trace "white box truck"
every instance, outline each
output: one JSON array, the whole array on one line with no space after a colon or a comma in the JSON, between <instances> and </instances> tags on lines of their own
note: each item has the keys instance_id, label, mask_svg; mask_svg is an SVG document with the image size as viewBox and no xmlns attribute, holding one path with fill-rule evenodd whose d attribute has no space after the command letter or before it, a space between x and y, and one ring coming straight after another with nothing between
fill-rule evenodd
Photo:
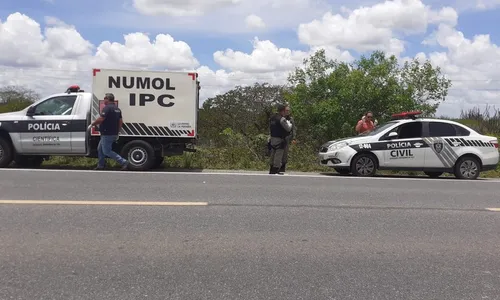
<instances>
[{"instance_id":1,"label":"white box truck","mask_svg":"<svg viewBox=\"0 0 500 300\"><path fill-rule=\"evenodd\" d=\"M6 168L13 160L20 167L39 167L43 161L51 156L74 156L97 157L97 147L100 137L99 132L90 125L97 118L104 105L104 95L112 92L123 115L123 124L118 141L114 144L113 149L129 161L129 170L147 170L157 167L162 163L165 156L181 155L185 152L196 152L197 128L200 86L197 73L156 71L103 69L93 69L92 92L85 92L77 85L69 87L66 92L51 95L40 100L20 111L0 114L0 168Z\"/></svg>"}]
</instances>

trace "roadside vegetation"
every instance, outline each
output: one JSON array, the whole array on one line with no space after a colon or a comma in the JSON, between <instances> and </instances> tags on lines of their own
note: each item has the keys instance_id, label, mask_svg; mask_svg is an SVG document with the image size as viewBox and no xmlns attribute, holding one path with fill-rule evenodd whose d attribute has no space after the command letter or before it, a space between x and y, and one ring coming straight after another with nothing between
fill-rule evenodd
<instances>
[{"instance_id":1,"label":"roadside vegetation","mask_svg":"<svg viewBox=\"0 0 500 300\"><path fill-rule=\"evenodd\" d=\"M320 50L304 61L302 66L291 72L285 85L272 85L265 83L256 83L252 86L238 86L234 89L205 101L199 115L199 135L198 152L164 159L163 169L183 169L268 170L268 159L266 155L266 142L268 134L268 121L277 103L289 103L298 128L298 143L291 147L288 169L294 171L333 172L318 165L316 154L321 144L329 140L355 135L354 126L364 112L371 110L380 124L389 121L391 114L403 111L421 110L425 116L434 117L439 104L446 100L452 82L446 79L439 68L431 65L428 61L423 63L416 60L400 63L392 56L386 56L383 52L377 51L352 63L345 63L326 59L324 51ZM468 111L463 111L458 121L484 134L500 137L500 111L495 109L480 110L476 108ZM11 86L0 89L0 113L19 110L40 97L32 91ZM96 159L64 157L54 157L43 164L48 167L67 168L93 168L96 164ZM500 169L482 174L483 177L500 177ZM419 173L384 172L390 174L415 175Z\"/></svg>"}]
</instances>

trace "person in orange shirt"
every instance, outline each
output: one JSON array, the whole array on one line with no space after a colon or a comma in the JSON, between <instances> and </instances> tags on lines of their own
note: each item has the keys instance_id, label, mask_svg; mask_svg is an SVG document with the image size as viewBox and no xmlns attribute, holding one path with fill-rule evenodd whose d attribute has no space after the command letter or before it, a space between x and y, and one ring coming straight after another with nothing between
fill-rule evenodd
<instances>
[{"instance_id":1,"label":"person in orange shirt","mask_svg":"<svg viewBox=\"0 0 500 300\"><path fill-rule=\"evenodd\" d=\"M375 128L376 124L373 119L373 113L369 111L363 116L361 120L359 120L357 124L355 129L358 134L364 133L365 132L369 132L373 130Z\"/></svg>"}]
</instances>

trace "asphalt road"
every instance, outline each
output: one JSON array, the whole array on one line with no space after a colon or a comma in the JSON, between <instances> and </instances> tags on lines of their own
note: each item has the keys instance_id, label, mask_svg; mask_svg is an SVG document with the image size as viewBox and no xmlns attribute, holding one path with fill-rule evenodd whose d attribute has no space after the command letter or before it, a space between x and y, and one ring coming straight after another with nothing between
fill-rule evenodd
<instances>
[{"instance_id":1,"label":"asphalt road","mask_svg":"<svg viewBox=\"0 0 500 300\"><path fill-rule=\"evenodd\" d=\"M500 181L475 181L419 179L364 178L325 176L276 176L252 174L215 174L0 170L0 299L215 299L451 299L500 299L500 213L486 208L500 208ZM47 200L65 201L50 204ZM21 201L38 200L36 204Z\"/></svg>"}]
</instances>

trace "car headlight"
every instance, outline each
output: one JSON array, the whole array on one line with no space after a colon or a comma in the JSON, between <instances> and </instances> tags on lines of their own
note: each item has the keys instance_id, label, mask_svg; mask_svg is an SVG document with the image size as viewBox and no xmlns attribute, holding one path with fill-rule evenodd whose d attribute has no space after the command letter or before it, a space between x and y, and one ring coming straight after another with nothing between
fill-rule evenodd
<instances>
[{"instance_id":1,"label":"car headlight","mask_svg":"<svg viewBox=\"0 0 500 300\"><path fill-rule=\"evenodd\" d=\"M348 143L344 142L338 142L333 144L328 147L328 150L331 151L337 150L342 148L348 146Z\"/></svg>"}]
</instances>

